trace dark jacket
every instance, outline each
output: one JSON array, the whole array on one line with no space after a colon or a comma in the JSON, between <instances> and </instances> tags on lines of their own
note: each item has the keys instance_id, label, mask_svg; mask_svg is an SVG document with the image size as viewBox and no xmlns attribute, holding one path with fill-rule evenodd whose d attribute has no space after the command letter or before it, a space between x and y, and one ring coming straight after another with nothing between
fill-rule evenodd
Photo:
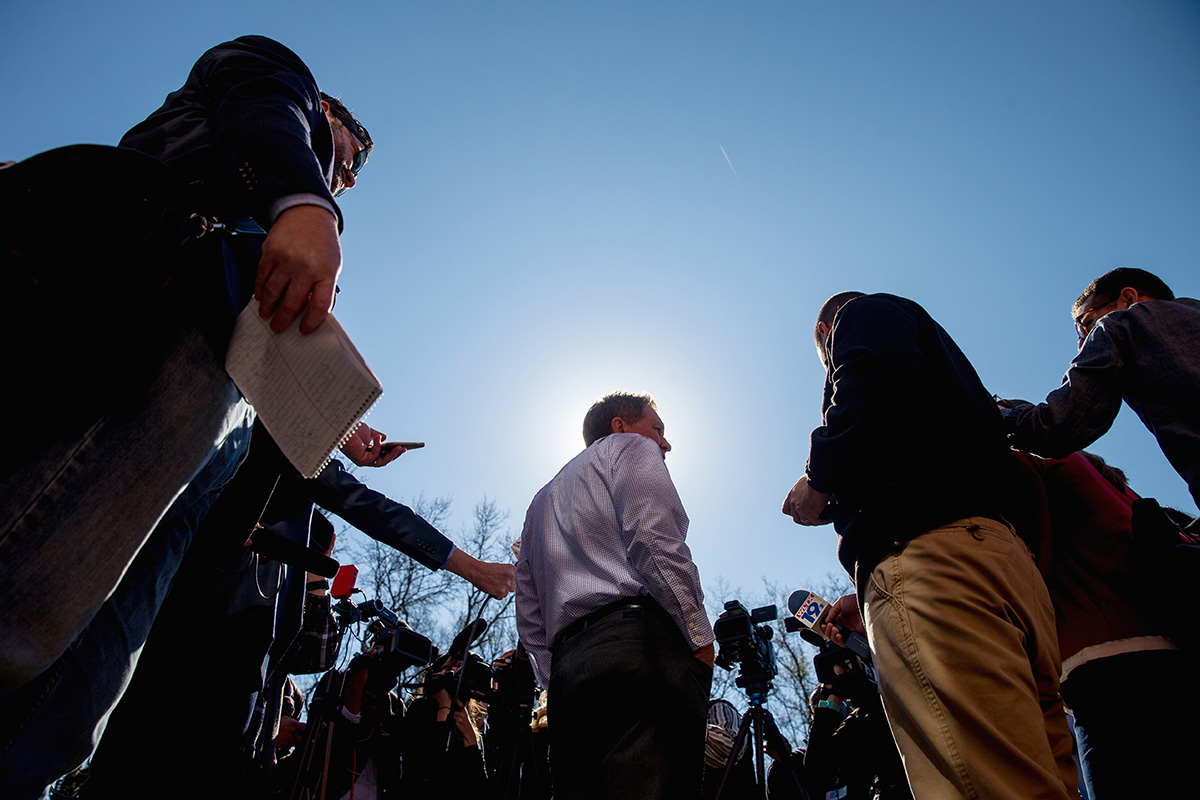
<instances>
[{"instance_id":1,"label":"dark jacket","mask_svg":"<svg viewBox=\"0 0 1200 800\"><path fill-rule=\"evenodd\" d=\"M314 194L336 207L330 189L334 157L332 131L321 106L318 87L309 69L298 56L282 44L262 36L243 36L210 49L195 63L183 87L169 94L161 107L125 134L119 145L143 151L168 164L189 180L202 180L214 213L239 214L253 218L264 230L271 226L270 208L279 198L296 194Z\"/></svg>"},{"instance_id":2,"label":"dark jacket","mask_svg":"<svg viewBox=\"0 0 1200 800\"><path fill-rule=\"evenodd\" d=\"M432 525L410 508L367 486L346 469L340 460L334 459L313 479L303 479L293 470L282 478L263 516L263 522L285 518L296 523L298 529L306 531L314 504L336 515L375 540L412 558L431 570L440 569L451 554L453 543Z\"/></svg>"},{"instance_id":3,"label":"dark jacket","mask_svg":"<svg viewBox=\"0 0 1200 800\"><path fill-rule=\"evenodd\" d=\"M317 83L303 61L284 45L263 36L245 36L209 49L194 65L183 87L169 94L161 107L123 136L119 146L141 151L168 165L195 193L198 211L244 231L240 234L210 235L203 239L191 269L176 282L174 306L191 308L192 323L198 325L216 352L223 353L235 318L252 296L264 233L271 227L279 200L301 194L325 202L337 215L340 232L343 220L329 188L334 164L333 132L321 106Z\"/></svg>"},{"instance_id":4,"label":"dark jacket","mask_svg":"<svg viewBox=\"0 0 1200 800\"><path fill-rule=\"evenodd\" d=\"M1200 504L1200 376L1200 301L1189 298L1170 300L1147 300L1105 315L1096 324L1067 371L1062 385L1047 396L1045 403L1021 405L1004 412L1014 446L1049 458L1062 458L1093 443L1111 427L1124 400L1156 438L1164 454L1187 484L1194 501Z\"/></svg>"},{"instance_id":5,"label":"dark jacket","mask_svg":"<svg viewBox=\"0 0 1200 800\"><path fill-rule=\"evenodd\" d=\"M834 494L833 522L840 537L839 560L859 584L884 556L899 549L908 540L935 527L969 516L1004 517L1013 463L1001 426L999 411L966 357L947 333L915 301L878 293L849 301L835 316L828 341L830 361L823 403L823 425L812 432L807 474L813 489Z\"/></svg>"}]
</instances>

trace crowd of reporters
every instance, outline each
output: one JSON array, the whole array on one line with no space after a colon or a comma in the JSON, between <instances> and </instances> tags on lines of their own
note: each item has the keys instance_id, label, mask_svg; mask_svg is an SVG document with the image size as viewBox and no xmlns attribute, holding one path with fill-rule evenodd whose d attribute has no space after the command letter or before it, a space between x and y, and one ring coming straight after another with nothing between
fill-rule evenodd
<instances>
[{"instance_id":1,"label":"crowd of reporters","mask_svg":"<svg viewBox=\"0 0 1200 800\"><path fill-rule=\"evenodd\" d=\"M479 561L410 510L365 486L336 460L309 479L283 461L220 365L233 315L254 293L278 333L305 311L300 329L310 333L328 316L341 266L337 196L354 185L374 143L345 105L323 93L295 53L264 37L243 37L205 53L183 88L123 140L126 150L79 151L6 170L6 260L18 282L10 340L27 342L13 371L35 386L95 373L126 391L53 409L58 433L17 429L0 475L10 549L4 561L6 599L0 790L23 799L84 758L102 732L85 781L75 774L55 790L62 796L393 797L552 797L549 696L535 704L535 669L553 676L550 653L570 649L581 673L592 668L580 655L606 620L629 619L673 646L693 671L713 665L699 578L684 542L688 520L662 461L671 447L649 396L609 396L634 404L608 413L564 475L628 474L626 482L550 482L534 501L519 566ZM1081 349L1064 382L1042 405L1004 401L1003 424L968 361L928 313L906 298L849 292L830 298L815 324L816 349L828 371L824 425L814 433L808 467L783 509L801 525L836 524L848 573L857 576L868 612L896 605L864 577L901 557L942 567L959 560L929 543L949 529L982 542L999 533L1017 555L1023 573L1044 578L1050 595L1034 609L1059 627L1035 643L1045 658L1010 647L1077 711L1085 754L1119 750L1142 710L1116 709L1111 686L1133 668L1186 698L1188 719L1199 713L1192 676L1196 629L1187 594L1200 550L1163 511L1138 499L1119 476L1078 451L1105 433L1123 400L1138 413L1199 500L1200 434L1195 423L1200 306L1144 271L1123 269L1098 278L1072 308ZM929 723L921 703L902 702L913 664L894 659L873 682L869 653L821 640L809 741L794 749L765 710L776 668L764 617L731 601L714 627L724 668L736 667L750 707L741 720L726 702L710 707L704 791L710 797L770 796L903 798L910 793L896 743L909 722L904 768L925 764L927 787L946 754L911 735ZM64 300L51 275L75 292L158 305L163 286L138 272L88 288L102 270L44 269L46 232L33 189L98 159L122 179L98 181L106 191L130 185L137 205L162 165L132 158L133 150L175 165L204 189L208 214L217 209L225 250L185 251L174 228L143 258L153 274L178 261L205 265L203 281L181 292L205 313L181 313L162 329L105 325L80 335L59 322ZM493 597L517 590L517 624L534 657L509 652L490 664L468 649L481 627L476 620L442 653L376 600L361 602L330 587L304 545L329 558L333 529L317 504L432 570L447 569ZM609 543L623 568L595 608L578 606L547 630L545 610L562 611L560 582L587 597L598 571L559 565L557 542L594 534L598 498L620 509L659 507L675 530L639 539L616 527ZM383 466L404 450L363 424L341 450L357 466ZM1004 760L971 725L1003 709L990 697L949 717L977 745L974 766ZM941 439L915 441L898 397L937 398ZM581 722L574 713L594 701L597 720L632 695L618 680L605 697L560 692L560 724ZM935 652L957 672L931 688L969 691L970 646L940 642ZM958 609L960 629L1018 630L994 604ZM953 577L932 590L937 628L956 585L991 587L1001 572ZM1185 765L1187 739L1158 737L1163 749L1128 761ZM1008 491L1009 444L1027 448L1028 492ZM1006 502L1027 493L1040 518L1023 527ZM889 730L878 691L886 678L894 695L887 712L914 711ZM346 633L366 625L365 647L341 666ZM59 259L94 267L90 235ZM288 674L323 674L306 704ZM1127 785L1133 769L1104 778L1096 757L1096 785ZM673 564L663 581L646 581L636 567ZM1137 599L1159 594L1162 582L1174 594L1149 607ZM633 639L610 660L630 659L643 640ZM584 499L572 514L534 514ZM1006 587L998 596L1025 603L1030 593ZM655 775L676 778L674 753ZM1008 779L990 763L992 789ZM692 745L654 740L663 752ZM990 686L1021 682L1003 673ZM593 776L571 774L576 790ZM888 643L882 623L871 641ZM1020 757L1025 741L1002 752Z\"/></svg>"},{"instance_id":2,"label":"crowd of reporters","mask_svg":"<svg viewBox=\"0 0 1200 800\"><path fill-rule=\"evenodd\" d=\"M488 626L480 619L468 625L443 652L376 600L356 601L348 594L332 598L326 581L315 580L307 591L303 627L261 693L245 730L236 739L214 728L190 740L172 763L116 776L103 757L56 784L53 797L102 798L125 786L130 793L146 779L191 781L184 794L253 800L324 797L507 798L546 800L553 797L548 692L537 692L533 671L522 650L508 650L489 663L469 647ZM911 798L882 710L869 662L827 641L807 637L820 648L813 665L820 684L811 696L811 733L805 746L794 749L767 711L761 742L728 699L711 700L705 745L704 798L747 798L763 796L783 798ZM719 627L724 658L717 662L743 676L751 672L762 703L770 693L775 659L767 626ZM320 674L307 699L292 676ZM759 748L774 762L765 774L753 762Z\"/></svg>"}]
</instances>

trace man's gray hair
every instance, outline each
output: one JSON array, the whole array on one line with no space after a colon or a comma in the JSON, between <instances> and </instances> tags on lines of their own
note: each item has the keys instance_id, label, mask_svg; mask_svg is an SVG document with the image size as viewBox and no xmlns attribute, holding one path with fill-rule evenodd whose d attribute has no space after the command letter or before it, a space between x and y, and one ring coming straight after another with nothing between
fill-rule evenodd
<instances>
[{"instance_id":1,"label":"man's gray hair","mask_svg":"<svg viewBox=\"0 0 1200 800\"><path fill-rule=\"evenodd\" d=\"M583 424L583 435L585 446L589 446L597 440L612 433L612 419L619 418L630 424L635 424L644 418L649 409L658 410L655 402L649 394L634 394L617 392L608 395L595 402L586 414Z\"/></svg>"}]
</instances>

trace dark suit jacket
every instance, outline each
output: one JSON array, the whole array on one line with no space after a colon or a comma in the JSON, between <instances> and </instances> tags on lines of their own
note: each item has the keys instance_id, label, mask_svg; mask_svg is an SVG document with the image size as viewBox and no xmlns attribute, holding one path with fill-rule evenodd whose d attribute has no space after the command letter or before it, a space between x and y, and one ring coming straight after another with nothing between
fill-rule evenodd
<instances>
[{"instance_id":1,"label":"dark suit jacket","mask_svg":"<svg viewBox=\"0 0 1200 800\"><path fill-rule=\"evenodd\" d=\"M248 35L212 48L197 61L182 88L168 95L162 106L123 136L119 148L76 146L38 155L0 175L0 247L12 310L0 324L6 339L25 343L10 368L23 385L38 385L67 375L89 391L48 399L36 396L37 414L53 419L63 432L81 431L99 417L123 407L143 393L181 327L199 328L216 354L224 353L234 320L252 296L263 235L214 235L184 240L193 211L230 220L255 220L262 229L270 228L272 206L286 196L305 195L323 200L342 219L329 190L334 160L333 132L322 110L316 80L298 56L275 40ZM10 474L41 452L42 440L33 429L18 431L0 462L0 474ZM170 171L130 150L137 150L172 167Z\"/></svg>"},{"instance_id":2,"label":"dark suit jacket","mask_svg":"<svg viewBox=\"0 0 1200 800\"><path fill-rule=\"evenodd\" d=\"M189 180L203 180L212 213L250 216L265 229L269 228L271 204L291 194L312 194L322 197L336 209L330 189L334 157L332 131L320 105L319 89L310 71L297 55L276 41L260 36L245 36L209 49L195 64L182 88L169 94L161 107L124 135L119 145L143 151L172 166Z\"/></svg>"},{"instance_id":3,"label":"dark suit jacket","mask_svg":"<svg viewBox=\"0 0 1200 800\"><path fill-rule=\"evenodd\" d=\"M329 188L335 162L332 129L322 109L318 87L309 69L295 53L276 41L262 36L245 36L209 49L194 65L183 87L168 95L162 106L121 138L120 147L139 150L169 165L180 178L194 186L202 214L244 227L270 229L274 204L291 195L306 195L326 201L337 216L340 232L343 220ZM252 296L263 234L207 236L197 248L197 266L186 271L185 280L176 280L172 306L191 309L189 315L218 353L223 352L235 318Z\"/></svg>"},{"instance_id":4,"label":"dark suit jacket","mask_svg":"<svg viewBox=\"0 0 1200 800\"><path fill-rule=\"evenodd\" d=\"M451 554L453 543L427 521L408 507L391 499L361 482L334 458L317 476L311 479L303 479L293 470L281 478L262 519L264 525L283 521L290 529L307 532L314 504L335 514L372 538L412 558L431 570L440 569Z\"/></svg>"}]
</instances>

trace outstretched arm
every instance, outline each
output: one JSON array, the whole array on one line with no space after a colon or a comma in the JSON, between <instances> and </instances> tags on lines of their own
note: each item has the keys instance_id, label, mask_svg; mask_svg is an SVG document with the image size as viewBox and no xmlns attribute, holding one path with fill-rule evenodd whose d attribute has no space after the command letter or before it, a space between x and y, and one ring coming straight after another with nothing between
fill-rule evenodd
<instances>
[{"instance_id":1,"label":"outstretched arm","mask_svg":"<svg viewBox=\"0 0 1200 800\"><path fill-rule=\"evenodd\" d=\"M1070 366L1060 387L1049 394L1043 404L1012 404L1001 412L1013 446L1049 458L1064 458L1074 452L1090 445L1107 432L1115 420L1122 403L1122 365L1119 351L1105 326L1097 325Z\"/></svg>"},{"instance_id":2,"label":"outstretched arm","mask_svg":"<svg viewBox=\"0 0 1200 800\"><path fill-rule=\"evenodd\" d=\"M304 481L304 491L313 502L338 516L375 540L406 554L432 570L443 569L452 554L454 544L431 524L408 507L367 486L346 470L338 459L333 459L315 478Z\"/></svg>"},{"instance_id":3,"label":"outstretched arm","mask_svg":"<svg viewBox=\"0 0 1200 800\"><path fill-rule=\"evenodd\" d=\"M369 536L408 555L431 569L443 568L467 580L481 590L500 599L515 589L514 565L495 562L484 562L458 548L429 523L406 506L396 502L360 482L335 459L316 477L305 482L309 497L319 505L336 514Z\"/></svg>"},{"instance_id":4,"label":"outstretched arm","mask_svg":"<svg viewBox=\"0 0 1200 800\"><path fill-rule=\"evenodd\" d=\"M480 590L497 599L503 598L515 589L515 566L511 564L483 561L456 547L446 564L445 569L463 578Z\"/></svg>"}]
</instances>

